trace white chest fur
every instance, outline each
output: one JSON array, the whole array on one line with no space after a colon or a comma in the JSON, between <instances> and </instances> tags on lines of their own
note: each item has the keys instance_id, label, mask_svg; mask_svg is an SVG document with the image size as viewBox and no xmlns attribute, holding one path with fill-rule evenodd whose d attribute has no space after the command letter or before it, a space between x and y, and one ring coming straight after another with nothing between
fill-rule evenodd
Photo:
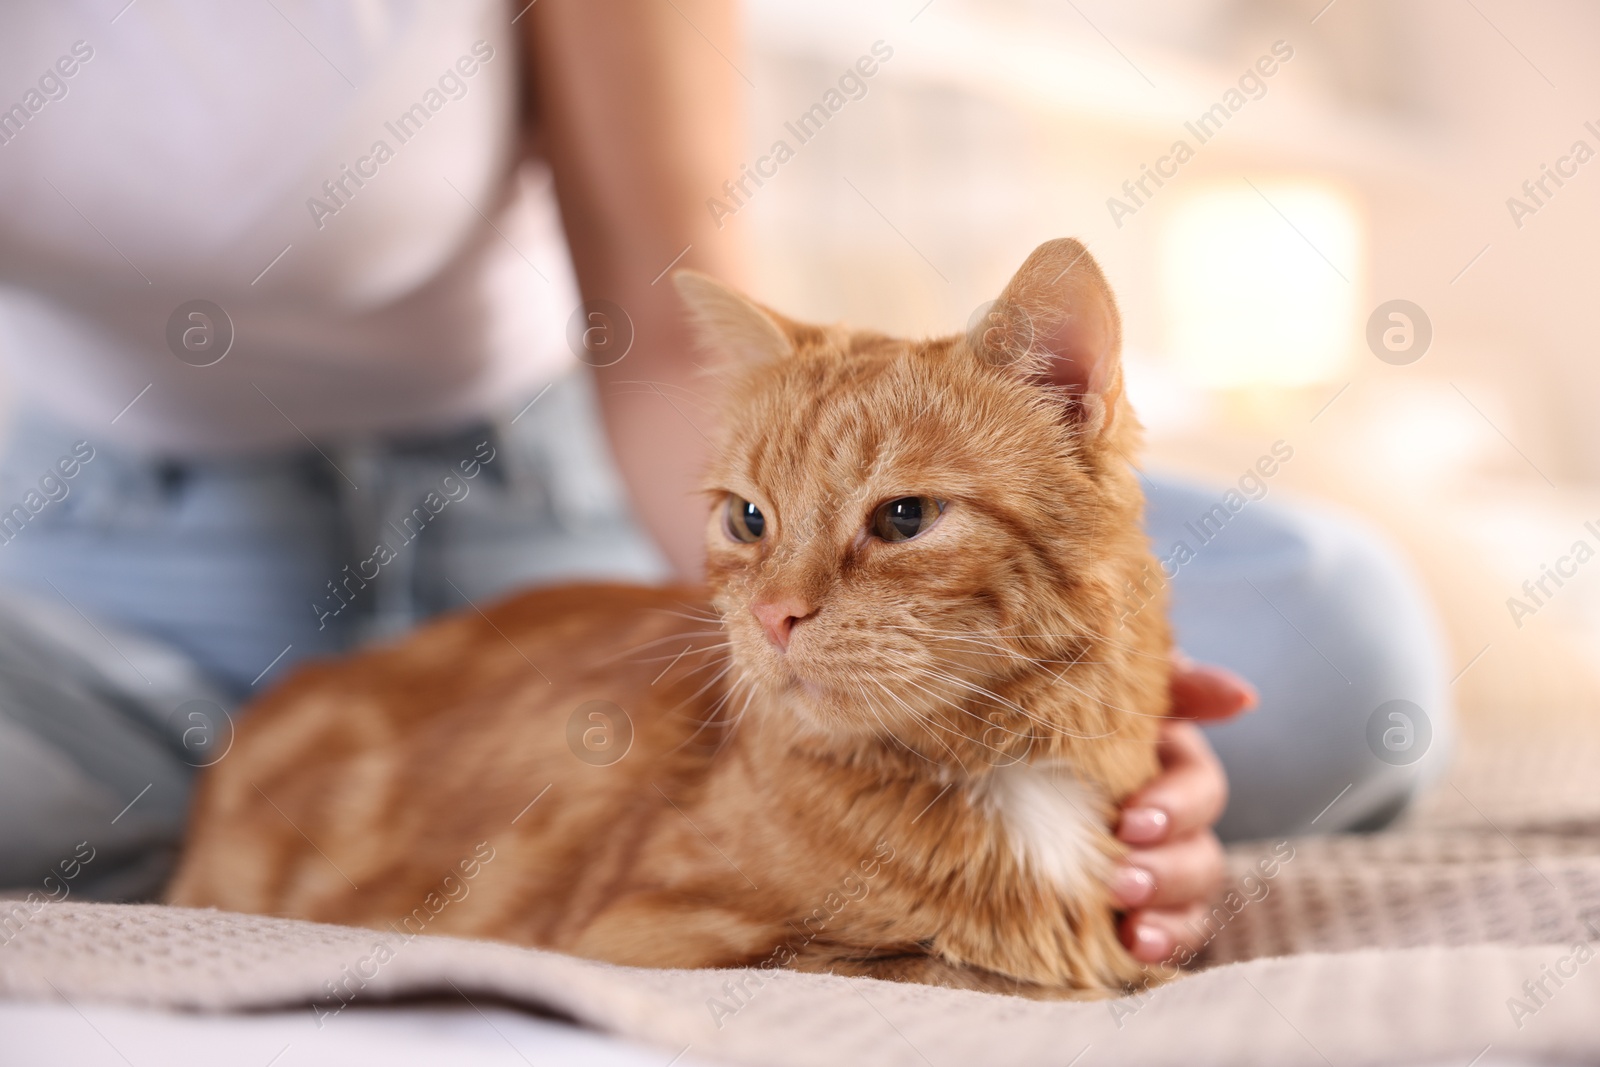
<instances>
[{"instance_id":1,"label":"white chest fur","mask_svg":"<svg viewBox=\"0 0 1600 1067\"><path fill-rule=\"evenodd\" d=\"M1109 873L1110 863L1100 844L1107 833L1099 797L1073 774L1068 764L1059 763L1023 763L997 768L982 781L980 800L992 811L1024 871L1072 897L1087 896Z\"/></svg>"}]
</instances>

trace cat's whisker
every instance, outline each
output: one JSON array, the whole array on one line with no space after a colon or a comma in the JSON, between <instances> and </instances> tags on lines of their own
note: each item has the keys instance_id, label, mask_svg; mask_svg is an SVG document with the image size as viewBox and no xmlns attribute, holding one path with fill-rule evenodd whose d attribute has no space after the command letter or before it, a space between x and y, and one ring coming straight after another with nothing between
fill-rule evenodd
<instances>
[{"instance_id":1,"label":"cat's whisker","mask_svg":"<svg viewBox=\"0 0 1600 1067\"><path fill-rule=\"evenodd\" d=\"M922 686L912 679L902 679L902 680L984 724L986 733L992 728L1019 738L1027 738L1033 735L1029 733L1022 733L1008 729L981 717L944 697ZM1009 754L988 744L981 736L973 737L957 731L964 739L979 746L998 756L1005 756Z\"/></svg>"},{"instance_id":2,"label":"cat's whisker","mask_svg":"<svg viewBox=\"0 0 1600 1067\"><path fill-rule=\"evenodd\" d=\"M938 766L937 761L933 760L923 753L919 752L898 735L885 721L864 687L858 686L859 696L880 726L885 737L899 745L909 753L933 765Z\"/></svg>"},{"instance_id":3,"label":"cat's whisker","mask_svg":"<svg viewBox=\"0 0 1600 1067\"><path fill-rule=\"evenodd\" d=\"M930 677L938 678L958 686L1042 725L1048 725L1019 704L983 686L936 667L914 664Z\"/></svg>"},{"instance_id":4,"label":"cat's whisker","mask_svg":"<svg viewBox=\"0 0 1600 1067\"><path fill-rule=\"evenodd\" d=\"M951 758L965 773L967 769L965 764L953 747L939 737L930 724L935 722L930 717L920 714L896 694L887 688L881 680L873 679L874 683L889 697L897 703L928 733L929 737L950 753Z\"/></svg>"},{"instance_id":5,"label":"cat's whisker","mask_svg":"<svg viewBox=\"0 0 1600 1067\"><path fill-rule=\"evenodd\" d=\"M895 628L919 638L929 644L954 644L975 646L966 650L973 655L988 655L992 658L1012 659L1030 665L1055 664L1071 664L1083 661L1075 657L1070 659L1032 654L991 639L971 634L936 632L914 627L900 626ZM1084 640L1089 635L1079 635L1074 640ZM984 652L980 649L991 649L993 652Z\"/></svg>"},{"instance_id":6,"label":"cat's whisker","mask_svg":"<svg viewBox=\"0 0 1600 1067\"><path fill-rule=\"evenodd\" d=\"M702 719L683 717L696 724L696 730L670 751L681 750L708 728L719 727L723 732L717 743L718 752L728 743L755 693L753 686L747 690L745 704L737 715L731 720L722 712L736 696L740 687L747 682L747 675L741 670L738 675L710 705L706 710L706 717ZM720 674L707 684L712 685L735 668L736 664L729 660ZM669 716L676 716L684 704L680 704L664 713Z\"/></svg>"},{"instance_id":7,"label":"cat's whisker","mask_svg":"<svg viewBox=\"0 0 1600 1067\"><path fill-rule=\"evenodd\" d=\"M722 693L705 709L705 717L701 719L696 719L686 715L680 716L676 708L670 709L666 714L676 717L681 717L689 721L704 723L712 723L720 721L724 718L720 713L724 707L734 694L732 686L724 689ZM713 684L717 679L712 679Z\"/></svg>"},{"instance_id":8,"label":"cat's whisker","mask_svg":"<svg viewBox=\"0 0 1600 1067\"><path fill-rule=\"evenodd\" d=\"M730 657L710 660L682 671L677 678L678 681L688 681L703 672L732 662Z\"/></svg>"},{"instance_id":9,"label":"cat's whisker","mask_svg":"<svg viewBox=\"0 0 1600 1067\"><path fill-rule=\"evenodd\" d=\"M889 624L891 628L907 633L939 639L967 641L974 641L998 647L1008 648L1000 642L1003 635L991 635L983 631L961 630L948 630L921 624L896 623Z\"/></svg>"},{"instance_id":10,"label":"cat's whisker","mask_svg":"<svg viewBox=\"0 0 1600 1067\"><path fill-rule=\"evenodd\" d=\"M1084 740L1107 736L1106 734L1082 734L1043 719L1017 704L965 679L911 660L904 660L902 666L932 680L948 682L974 693L984 699L996 702L1008 710L1012 711L1048 734L1057 734ZM999 726L991 720L957 703L918 684L914 678L901 677L901 680L918 688L983 724L986 729Z\"/></svg>"},{"instance_id":11,"label":"cat's whisker","mask_svg":"<svg viewBox=\"0 0 1600 1067\"><path fill-rule=\"evenodd\" d=\"M902 674L897 680L913 685L953 708L986 725L993 725L990 720L946 696L938 693L919 684L914 677L908 677ZM921 663L908 659L902 661L901 667L920 675L938 680L953 680L934 672ZM1037 724L1043 726L1047 725L1041 720L1034 719Z\"/></svg>"},{"instance_id":12,"label":"cat's whisker","mask_svg":"<svg viewBox=\"0 0 1600 1067\"><path fill-rule=\"evenodd\" d=\"M717 642L712 644L698 647L688 646L674 653L645 657L628 657L628 662L640 664L647 664L667 662L675 662L689 656L699 656L709 653L724 653L731 648L730 642Z\"/></svg>"},{"instance_id":13,"label":"cat's whisker","mask_svg":"<svg viewBox=\"0 0 1600 1067\"><path fill-rule=\"evenodd\" d=\"M699 638L720 638L726 641L728 637L727 632L719 628L703 630L683 630L631 646L626 651L632 653L675 641L688 640Z\"/></svg>"},{"instance_id":14,"label":"cat's whisker","mask_svg":"<svg viewBox=\"0 0 1600 1067\"><path fill-rule=\"evenodd\" d=\"M710 622L720 625L725 621L725 617L717 611L708 609L699 609L692 605L680 603L681 611L667 608L658 608L652 609L652 613L665 615L687 619L695 621Z\"/></svg>"},{"instance_id":15,"label":"cat's whisker","mask_svg":"<svg viewBox=\"0 0 1600 1067\"><path fill-rule=\"evenodd\" d=\"M709 679L697 690L669 710L673 712L679 711L685 706L696 701L704 694L712 688L729 673L735 669L735 662L730 659L719 672Z\"/></svg>"},{"instance_id":16,"label":"cat's whisker","mask_svg":"<svg viewBox=\"0 0 1600 1067\"><path fill-rule=\"evenodd\" d=\"M978 629L944 629L923 624L917 624L916 629L924 632L960 636L991 635L997 638L1003 637L1017 639L1075 638L1083 635L1077 633L1008 632L1008 627L993 627Z\"/></svg>"},{"instance_id":17,"label":"cat's whisker","mask_svg":"<svg viewBox=\"0 0 1600 1067\"><path fill-rule=\"evenodd\" d=\"M970 681L930 667L914 665L927 677L948 682L994 702L1006 709L1018 714L1051 734L1058 734L1080 740L1091 740L1110 736L1109 732L1092 734L1078 732L1059 724L1049 722L1040 718L1020 705ZM1109 707L1108 703L1102 700L1095 701ZM979 718L986 723L990 720Z\"/></svg>"},{"instance_id":18,"label":"cat's whisker","mask_svg":"<svg viewBox=\"0 0 1600 1067\"><path fill-rule=\"evenodd\" d=\"M919 628L922 632L957 637L969 637L983 635L1020 640L1082 640L1086 638L1096 639L1125 649L1133 654L1159 659L1165 657L1126 645L1084 623L1078 631L1070 633L1040 632L1007 632L1007 628L991 628L971 631L961 630L947 630L923 625Z\"/></svg>"},{"instance_id":19,"label":"cat's whisker","mask_svg":"<svg viewBox=\"0 0 1600 1067\"><path fill-rule=\"evenodd\" d=\"M1018 737L1028 737L1029 733L1009 729L984 717L943 695L920 684L913 678L902 678L901 680L967 716L984 725L986 733L989 728L998 729L1002 732ZM981 739L974 739L982 744Z\"/></svg>"},{"instance_id":20,"label":"cat's whisker","mask_svg":"<svg viewBox=\"0 0 1600 1067\"><path fill-rule=\"evenodd\" d=\"M1163 713L1144 712L1121 707L1093 694L1065 678L1063 672L1054 678L1053 682L1059 682L1088 698L1093 703L1119 713L1139 717L1159 719L1168 717ZM1094 736L1107 736L1103 734Z\"/></svg>"},{"instance_id":21,"label":"cat's whisker","mask_svg":"<svg viewBox=\"0 0 1600 1067\"><path fill-rule=\"evenodd\" d=\"M742 685L745 689L745 700L739 711L732 721L732 726L737 727L743 720L757 692L757 687L750 683L748 673L741 671L729 692L736 692Z\"/></svg>"},{"instance_id":22,"label":"cat's whisker","mask_svg":"<svg viewBox=\"0 0 1600 1067\"><path fill-rule=\"evenodd\" d=\"M969 636L923 634L913 628L896 627L904 632L912 635L929 644L959 643L965 645L976 645L976 649L971 650L972 654L1001 658L1013 659L1029 663L1041 662L1039 659L997 643ZM995 651L979 651L989 649Z\"/></svg>"},{"instance_id":23,"label":"cat's whisker","mask_svg":"<svg viewBox=\"0 0 1600 1067\"><path fill-rule=\"evenodd\" d=\"M1080 637L1085 637L1097 641L1126 652L1130 655L1138 657L1165 661L1169 659L1167 655L1148 652L1120 641L1113 637L1086 626Z\"/></svg>"},{"instance_id":24,"label":"cat's whisker","mask_svg":"<svg viewBox=\"0 0 1600 1067\"><path fill-rule=\"evenodd\" d=\"M631 646L615 654L596 661L596 666L606 666L628 661L649 661L640 659L639 654L665 644L677 642L686 642L692 645L698 639L721 638L721 641L711 641L700 647L709 648L728 643L725 633L715 630L706 631L687 631L669 635Z\"/></svg>"},{"instance_id":25,"label":"cat's whisker","mask_svg":"<svg viewBox=\"0 0 1600 1067\"><path fill-rule=\"evenodd\" d=\"M696 646L691 641L677 651L669 650L658 655L648 656L630 656L628 662L638 664L649 664L665 662L671 663L691 656L699 658L708 655L731 655L732 643L727 641L718 641Z\"/></svg>"}]
</instances>

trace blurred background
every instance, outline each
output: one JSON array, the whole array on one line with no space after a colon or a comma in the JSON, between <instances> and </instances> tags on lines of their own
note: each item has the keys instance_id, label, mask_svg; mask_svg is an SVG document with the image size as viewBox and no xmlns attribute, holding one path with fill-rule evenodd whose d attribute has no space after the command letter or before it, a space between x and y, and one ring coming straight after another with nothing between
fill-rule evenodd
<instances>
[{"instance_id":1,"label":"blurred background","mask_svg":"<svg viewBox=\"0 0 1600 1067\"><path fill-rule=\"evenodd\" d=\"M750 160L817 101L878 40L894 49L859 98L842 107L728 222L746 228L761 296L796 315L926 335L959 329L1041 240L1068 234L1084 239L1106 270L1123 306L1131 394L1148 431L1147 464L1228 484L1279 440L1294 448L1269 492L1327 498L1379 525L1406 548L1433 590L1451 636L1463 712L1512 706L1590 716L1600 703L1600 560L1532 602L1522 588L1584 541L1600 549L1600 453L1593 315L1600 168L1574 142L1600 152L1600 76L1588 53L1600 30L1600 9L1577 3L1512 4L1506 0L932 0L861 5L838 0L749 0ZM1403 320L1380 314L1375 346L1367 328L1380 304L1412 303ZM1227 111L1202 128L1198 120L1220 102ZM1511 596L1538 610L1513 617ZM1136 182L1157 165L1171 177Z\"/></svg>"}]
</instances>

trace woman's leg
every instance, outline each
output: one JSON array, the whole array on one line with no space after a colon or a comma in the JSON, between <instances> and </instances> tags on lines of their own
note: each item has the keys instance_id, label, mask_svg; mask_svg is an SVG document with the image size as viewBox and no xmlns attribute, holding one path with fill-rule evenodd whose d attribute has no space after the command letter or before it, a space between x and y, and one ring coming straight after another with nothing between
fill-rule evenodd
<instances>
[{"instance_id":1,"label":"woman's leg","mask_svg":"<svg viewBox=\"0 0 1600 1067\"><path fill-rule=\"evenodd\" d=\"M157 894L173 862L195 769L224 756L232 736L226 696L204 679L190 660L166 646L102 621L95 623L56 603L9 591L0 595L0 890L55 900L71 897L126 899ZM12 908L0 925L18 919Z\"/></svg>"},{"instance_id":2,"label":"woman's leg","mask_svg":"<svg viewBox=\"0 0 1600 1067\"><path fill-rule=\"evenodd\" d=\"M1187 655L1234 669L1258 687L1261 697L1259 709L1206 731L1228 771L1232 798L1217 830L1226 840L1374 828L1393 818L1427 782L1442 774L1453 746L1454 727L1441 634L1431 608L1410 568L1378 536L1348 517L1320 508L1257 500L1160 477L1146 480L1149 531L1156 554L1164 561L1176 638Z\"/></svg>"},{"instance_id":3,"label":"woman's leg","mask_svg":"<svg viewBox=\"0 0 1600 1067\"><path fill-rule=\"evenodd\" d=\"M336 574L342 517L329 481L338 477L316 454L255 461L177 464L133 456L57 427L24 421L16 430L0 467L0 888L53 896L51 885L80 897L131 898L157 893L176 853L195 771L226 754L234 705L278 678L295 658L344 648L352 627L319 625L309 606L316 589Z\"/></svg>"},{"instance_id":4,"label":"woman's leg","mask_svg":"<svg viewBox=\"0 0 1600 1067\"><path fill-rule=\"evenodd\" d=\"M253 459L177 461L147 458L115 449L83 432L25 420L11 437L0 470L0 589L17 589L167 643L196 661L208 675L234 696L243 697L303 656L335 653L347 647L355 628L342 619L319 620L310 606L348 557L339 472L314 450ZM48 500L40 486L45 478L59 500ZM46 501L31 515L24 502Z\"/></svg>"}]
</instances>

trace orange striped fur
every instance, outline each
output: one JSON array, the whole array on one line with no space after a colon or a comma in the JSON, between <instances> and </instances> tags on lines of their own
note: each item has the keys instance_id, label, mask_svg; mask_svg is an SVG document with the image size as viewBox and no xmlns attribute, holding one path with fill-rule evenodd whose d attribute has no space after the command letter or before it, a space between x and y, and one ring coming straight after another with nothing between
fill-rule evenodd
<instances>
[{"instance_id":1,"label":"orange striped fur","mask_svg":"<svg viewBox=\"0 0 1600 1067\"><path fill-rule=\"evenodd\" d=\"M708 475L707 590L580 585L525 592L484 610L446 616L392 645L301 670L242 716L234 748L202 781L171 902L378 927L503 939L625 964L666 967L777 966L1051 997L1102 995L1146 978L1118 942L1105 878L1118 851L1107 825L1119 801L1154 774L1156 720L1166 712L1169 638L1159 602L1124 618L1128 591L1151 562L1140 526L1142 501L1130 463L1139 429L1121 394L1119 318L1099 269L1076 241L1052 241L1035 252L973 332L924 342L793 323L696 274L677 282L721 365L725 395L717 453ZM875 536L874 516L885 501L914 496L944 504L937 520L909 541ZM728 534L729 493L760 509L764 536L747 544Z\"/></svg>"}]
</instances>

